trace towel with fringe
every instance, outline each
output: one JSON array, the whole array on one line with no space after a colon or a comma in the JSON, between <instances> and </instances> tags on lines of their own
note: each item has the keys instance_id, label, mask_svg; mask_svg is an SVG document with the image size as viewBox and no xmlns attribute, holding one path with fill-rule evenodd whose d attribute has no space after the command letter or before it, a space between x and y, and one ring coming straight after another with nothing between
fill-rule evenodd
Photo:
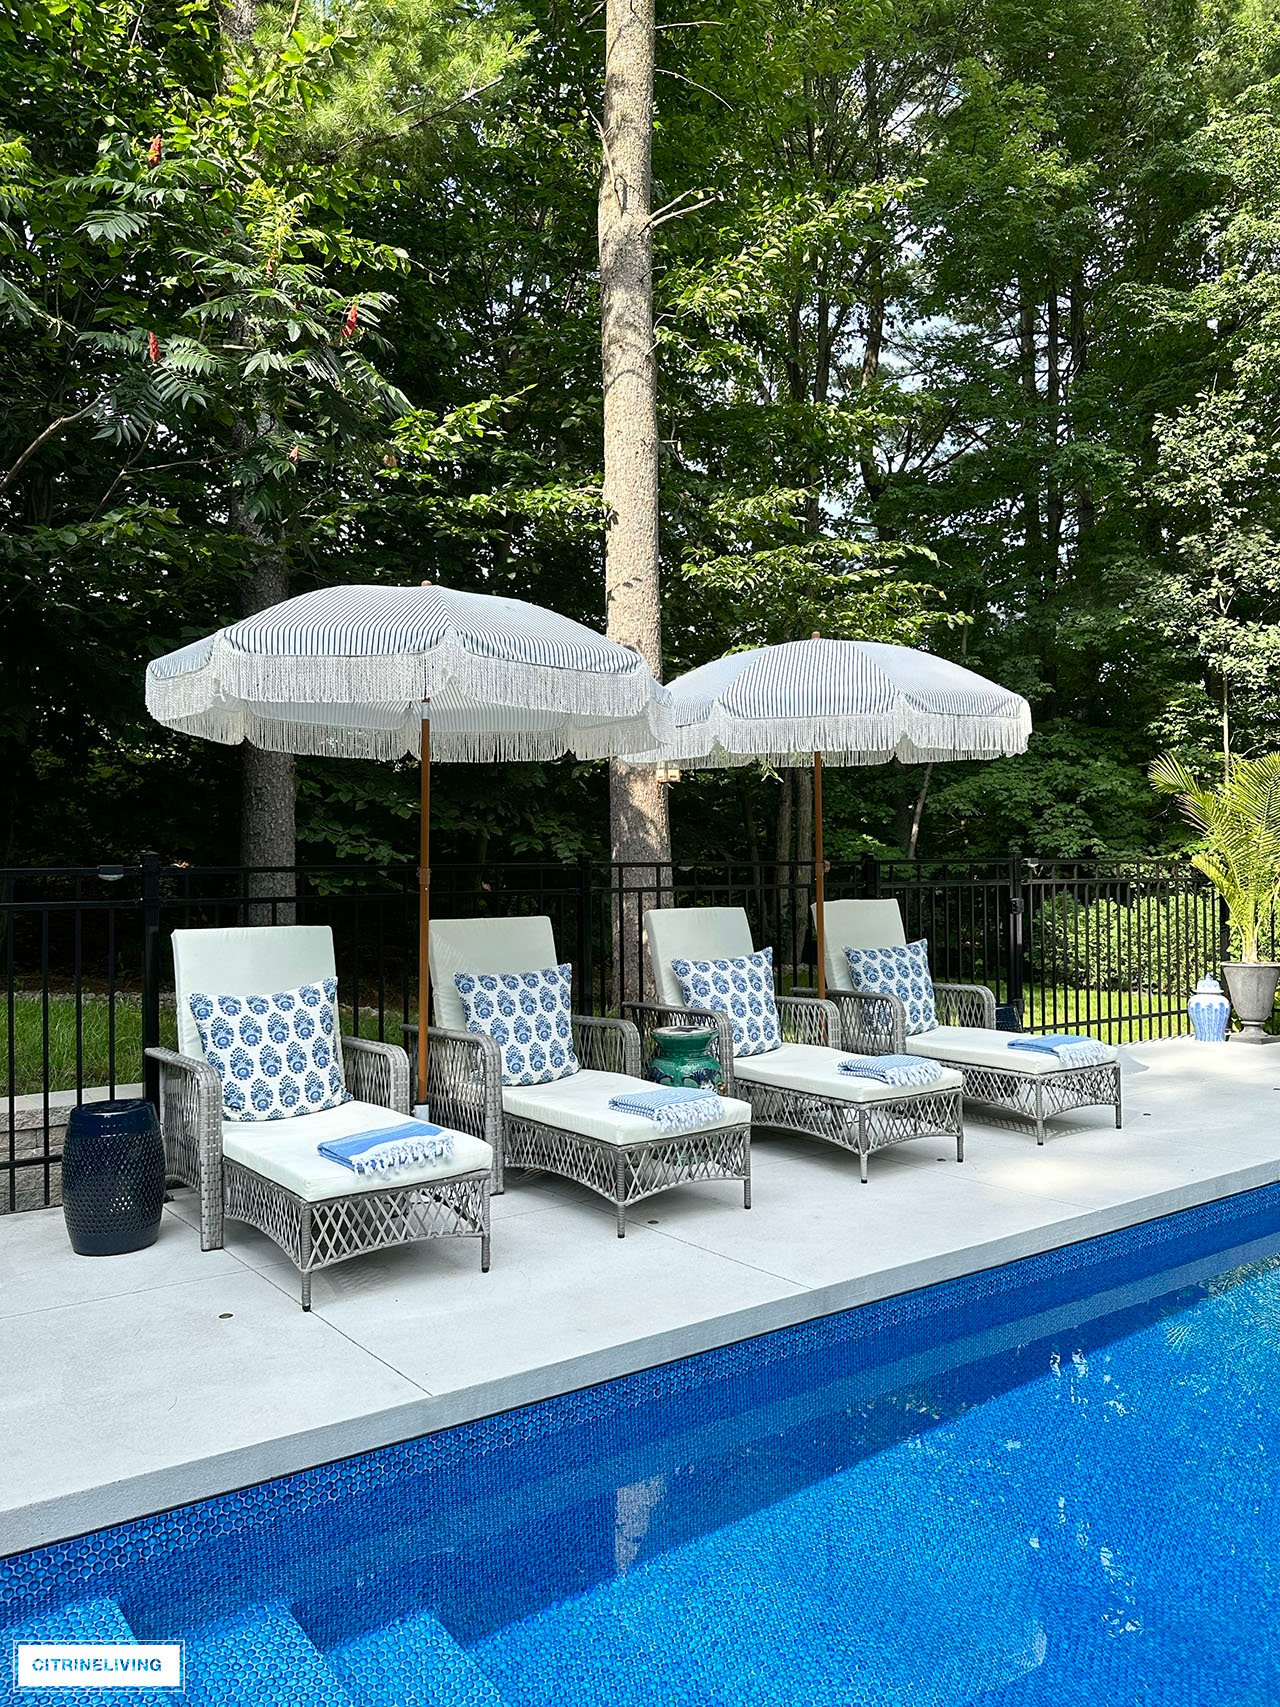
<instances>
[{"instance_id":1,"label":"towel with fringe","mask_svg":"<svg viewBox=\"0 0 1280 1707\"><path fill-rule=\"evenodd\" d=\"M1050 1034L1042 1036L1022 1036L1011 1040L1008 1046L1054 1055L1064 1066L1078 1068L1111 1063L1116 1059L1113 1047L1094 1039L1076 1034Z\"/></svg>"},{"instance_id":2,"label":"towel with fringe","mask_svg":"<svg viewBox=\"0 0 1280 1707\"><path fill-rule=\"evenodd\" d=\"M665 1131L677 1132L690 1130L722 1121L726 1118L725 1104L719 1096L689 1087L665 1086L652 1090L623 1093L610 1098L608 1106L612 1111L648 1118Z\"/></svg>"},{"instance_id":3,"label":"towel with fringe","mask_svg":"<svg viewBox=\"0 0 1280 1707\"><path fill-rule=\"evenodd\" d=\"M379 1173L451 1158L453 1151L453 1135L429 1122L412 1120L401 1124L356 1134L346 1138L329 1140L318 1145L319 1154L360 1174Z\"/></svg>"},{"instance_id":4,"label":"towel with fringe","mask_svg":"<svg viewBox=\"0 0 1280 1707\"><path fill-rule=\"evenodd\" d=\"M940 1063L930 1058L899 1054L887 1054L878 1056L851 1056L843 1058L838 1065L838 1071L849 1076L869 1079L892 1087L930 1084L942 1075L943 1069Z\"/></svg>"}]
</instances>

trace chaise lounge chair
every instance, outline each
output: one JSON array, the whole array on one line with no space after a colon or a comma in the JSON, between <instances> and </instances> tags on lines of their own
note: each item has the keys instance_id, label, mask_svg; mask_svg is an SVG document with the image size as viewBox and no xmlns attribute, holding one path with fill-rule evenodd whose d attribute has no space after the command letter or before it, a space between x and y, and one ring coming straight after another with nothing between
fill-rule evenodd
<instances>
[{"instance_id":1,"label":"chaise lounge chair","mask_svg":"<svg viewBox=\"0 0 1280 1707\"><path fill-rule=\"evenodd\" d=\"M659 1002L627 1006L644 1027L646 1043L655 1026L699 1024L715 1028L717 1053L729 1094L748 1098L754 1122L814 1137L858 1153L862 1183L867 1183L869 1154L892 1144L916 1138L954 1138L959 1162L963 1159L962 1078L949 1068L927 1085L892 1086L840 1072L839 1019L834 1005L810 997L775 998L782 1043L759 1053L744 1054L726 1013L691 1007L672 962L740 959L754 954L746 911L736 907L653 908L644 914L648 953Z\"/></svg>"},{"instance_id":2,"label":"chaise lounge chair","mask_svg":"<svg viewBox=\"0 0 1280 1707\"><path fill-rule=\"evenodd\" d=\"M1044 1145L1046 1119L1072 1109L1091 1106L1114 1106L1116 1129L1122 1126L1122 1097L1119 1061L1113 1048L1098 1046L1102 1059L1085 1066L1066 1066L1054 1055L1011 1046L1015 1038L996 1028L995 994L986 986L932 983L938 1023L930 1029L911 1034L905 1002L895 993L856 991L846 948L861 950L902 949L907 942L899 904L893 899L827 901L824 916L825 962L828 995L838 1006L846 1046L863 1052L918 1054L948 1063L963 1072L966 1099L1033 1121L1038 1145Z\"/></svg>"},{"instance_id":3,"label":"chaise lounge chair","mask_svg":"<svg viewBox=\"0 0 1280 1707\"><path fill-rule=\"evenodd\" d=\"M452 1133L453 1155L398 1167L391 1173L360 1173L318 1154L317 1145L403 1125L409 1110L409 1062L403 1048L349 1036L340 1038L340 1071L353 1101L287 1118L225 1119L223 1078L205 1055L191 996L240 998L294 991L335 977L333 941L328 927L273 926L256 928L180 930L173 933L179 1050L150 1049L148 1055L160 1064L161 1121L169 1175L198 1193L202 1250L222 1247L224 1218L244 1222L264 1233L287 1254L300 1271L302 1307L309 1310L313 1270L378 1249L442 1235L479 1239L482 1269L489 1269L489 1192L493 1153L485 1142L465 1132Z\"/></svg>"},{"instance_id":4,"label":"chaise lounge chair","mask_svg":"<svg viewBox=\"0 0 1280 1707\"><path fill-rule=\"evenodd\" d=\"M664 1131L646 1116L610 1109L611 1097L657 1089L640 1075L640 1037L635 1026L623 1020L571 1015L572 1047L580 1067L548 1083L504 1084L503 1055L494 1037L471 1030L456 980L503 974L533 975L559 967L551 923L545 916L508 919L432 920L429 953L435 1024L429 1032L429 1095L433 1118L483 1134L495 1152L495 1190L502 1190L505 1168L544 1170L571 1179L615 1204L618 1237L625 1237L627 1208L669 1187L701 1181L740 1180L746 1207L750 1207L750 1108L742 1102L726 1098L721 1119L692 1130Z\"/></svg>"}]
</instances>

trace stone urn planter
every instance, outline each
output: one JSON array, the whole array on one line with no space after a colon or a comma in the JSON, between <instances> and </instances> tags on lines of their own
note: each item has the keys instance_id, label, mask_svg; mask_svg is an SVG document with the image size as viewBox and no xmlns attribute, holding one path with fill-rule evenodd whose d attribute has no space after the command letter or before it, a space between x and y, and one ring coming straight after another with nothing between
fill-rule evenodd
<instances>
[{"instance_id":1,"label":"stone urn planter","mask_svg":"<svg viewBox=\"0 0 1280 1707\"><path fill-rule=\"evenodd\" d=\"M1222 964L1223 979L1242 1028L1235 1039L1241 1043L1260 1044L1272 1041L1263 1028L1272 1015L1278 985L1280 981L1280 963L1266 962L1237 962Z\"/></svg>"}]
</instances>

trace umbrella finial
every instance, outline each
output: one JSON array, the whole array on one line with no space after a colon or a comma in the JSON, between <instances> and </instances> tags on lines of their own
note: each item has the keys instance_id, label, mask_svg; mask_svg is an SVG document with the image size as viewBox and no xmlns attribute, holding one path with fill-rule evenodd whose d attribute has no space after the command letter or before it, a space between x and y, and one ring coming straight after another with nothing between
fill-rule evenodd
<instances>
[{"instance_id":1,"label":"umbrella finial","mask_svg":"<svg viewBox=\"0 0 1280 1707\"><path fill-rule=\"evenodd\" d=\"M814 630L811 634L811 639L817 639L822 638L820 631Z\"/></svg>"}]
</instances>

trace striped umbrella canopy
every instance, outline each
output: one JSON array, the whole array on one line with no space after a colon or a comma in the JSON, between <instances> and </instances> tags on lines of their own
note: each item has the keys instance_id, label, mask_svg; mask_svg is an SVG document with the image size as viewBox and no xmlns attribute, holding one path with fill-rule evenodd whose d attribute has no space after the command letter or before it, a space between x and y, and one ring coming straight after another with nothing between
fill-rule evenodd
<instances>
[{"instance_id":1,"label":"striped umbrella canopy","mask_svg":"<svg viewBox=\"0 0 1280 1707\"><path fill-rule=\"evenodd\" d=\"M245 740L265 749L304 755L421 759L418 1101L426 1100L430 821L430 761L548 760L571 753L583 759L616 755L672 739L669 698L638 653L552 611L522 601L425 584L420 587L357 585L317 590L280 603L150 663L146 676L146 704L153 717L170 728L231 745Z\"/></svg>"},{"instance_id":2,"label":"striped umbrella canopy","mask_svg":"<svg viewBox=\"0 0 1280 1707\"><path fill-rule=\"evenodd\" d=\"M824 861L822 834L822 762L849 765L991 759L1025 752L1031 729L1030 705L1018 695L951 661L911 648L881 643L828 639L815 635L812 639L736 652L693 670L670 684L675 734L643 757L676 762L690 768L734 766L760 760L785 765L813 762L819 995L826 993L823 929Z\"/></svg>"}]
</instances>

